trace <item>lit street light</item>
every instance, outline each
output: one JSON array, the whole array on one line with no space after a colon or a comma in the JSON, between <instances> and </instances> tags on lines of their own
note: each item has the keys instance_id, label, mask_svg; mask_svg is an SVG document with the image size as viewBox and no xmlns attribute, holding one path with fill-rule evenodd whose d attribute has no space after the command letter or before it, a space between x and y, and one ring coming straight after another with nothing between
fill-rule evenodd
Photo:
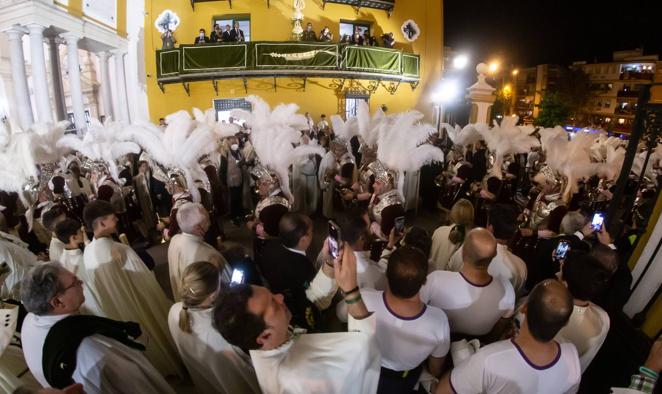
<instances>
[{"instance_id":1,"label":"lit street light","mask_svg":"<svg viewBox=\"0 0 662 394\"><path fill-rule=\"evenodd\" d=\"M519 71L518 69L514 69L512 72L513 77L514 76L517 76L519 72Z\"/></svg>"},{"instance_id":2,"label":"lit street light","mask_svg":"<svg viewBox=\"0 0 662 394\"><path fill-rule=\"evenodd\" d=\"M447 79L442 81L438 88L432 95L432 100L436 103L447 103L453 101L458 95L460 91L459 84L457 80Z\"/></svg>"},{"instance_id":3,"label":"lit street light","mask_svg":"<svg viewBox=\"0 0 662 394\"><path fill-rule=\"evenodd\" d=\"M497 61L491 61L489 65L489 72L493 74L497 72L499 68L499 62Z\"/></svg>"},{"instance_id":4,"label":"lit street light","mask_svg":"<svg viewBox=\"0 0 662 394\"><path fill-rule=\"evenodd\" d=\"M456 69L462 69L466 67L469 61L469 60L468 56L464 54L461 54L454 57L453 62L453 67Z\"/></svg>"}]
</instances>

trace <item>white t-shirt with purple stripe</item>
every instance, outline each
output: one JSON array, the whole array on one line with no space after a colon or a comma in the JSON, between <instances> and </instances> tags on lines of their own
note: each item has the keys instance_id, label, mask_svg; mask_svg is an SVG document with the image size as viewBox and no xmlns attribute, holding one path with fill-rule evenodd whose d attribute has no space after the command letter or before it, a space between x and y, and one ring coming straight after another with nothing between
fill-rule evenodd
<instances>
[{"instance_id":1,"label":"white t-shirt with purple stripe","mask_svg":"<svg viewBox=\"0 0 662 394\"><path fill-rule=\"evenodd\" d=\"M576 393L581 377L581 371L578 354L575 346L569 343L556 343L558 350L556 358L550 364L539 366L530 361L518 345L512 340L504 340L484 347L463 363L453 369L450 378L451 387L456 394L526 394L530 393L547 394Z\"/></svg>"}]
</instances>

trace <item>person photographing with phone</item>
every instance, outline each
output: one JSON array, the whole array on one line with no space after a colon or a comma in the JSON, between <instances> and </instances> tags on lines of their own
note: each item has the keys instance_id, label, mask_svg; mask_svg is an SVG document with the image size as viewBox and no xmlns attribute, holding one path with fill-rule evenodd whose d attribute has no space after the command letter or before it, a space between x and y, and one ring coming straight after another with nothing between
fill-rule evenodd
<instances>
[{"instance_id":1,"label":"person photographing with phone","mask_svg":"<svg viewBox=\"0 0 662 394\"><path fill-rule=\"evenodd\" d=\"M306 334L304 330L289 327L292 315L285 304L283 295L275 294L263 287L240 284L232 286L221 294L214 310L213 317L215 327L228 342L245 350L249 351L261 389L266 393L340 393L344 394L375 393L379 381L381 357L375 341L375 316L366 308L357 284L357 262L351 247L345 244L340 251L339 257L333 260L333 275L328 277L326 266L319 272L311 284L311 291L322 297L332 297L340 287L350 317L347 333Z\"/></svg>"}]
</instances>

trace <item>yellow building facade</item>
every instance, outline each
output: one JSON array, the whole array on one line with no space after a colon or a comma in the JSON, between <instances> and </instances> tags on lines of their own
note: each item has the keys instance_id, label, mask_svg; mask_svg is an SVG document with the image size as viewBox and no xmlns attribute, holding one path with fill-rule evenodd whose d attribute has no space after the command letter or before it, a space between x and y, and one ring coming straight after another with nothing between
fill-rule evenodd
<instances>
[{"instance_id":1,"label":"yellow building facade","mask_svg":"<svg viewBox=\"0 0 662 394\"><path fill-rule=\"evenodd\" d=\"M338 113L345 95L333 78L309 77L303 90L301 77L277 77L275 89L273 78L248 77L246 87L242 78L218 80L217 92L210 80L190 82L188 94L181 84L168 84L161 90L157 82L156 51L161 49L162 42L159 31L155 28L155 19L166 9L175 12L181 21L174 34L178 45L192 44L201 27L210 33L213 20L238 16L250 18L250 41L290 41L292 36L293 0L235 0L231 2L225 1L214 1L195 3L194 9L188 1L176 0L145 0L145 58L148 104L151 121L156 122L161 117L182 109L189 110L194 107L205 109L213 107L213 99L241 98L250 95L259 95L272 105L283 103L297 103L300 107L300 112L310 112L313 117ZM433 108L429 95L441 77L443 53L443 17L442 0L397 0L390 17L385 10L364 8L357 9L348 5L328 3L323 7L322 0L308 0L303 11L304 17L303 24L312 23L317 34L325 26L329 26L336 42L340 39L340 22L357 22L370 24L373 36L379 37L384 33L393 32L396 40L396 47L406 53L420 54L420 83L415 87L408 83L401 83L393 95L387 89L390 83L381 83L370 96L369 102L372 110L384 104L391 113L415 108L426 114L428 120L432 120ZM407 42L400 30L403 23L410 19L415 21L422 32L415 42ZM345 81L344 88L352 87L360 90L377 81L364 80Z\"/></svg>"}]
</instances>

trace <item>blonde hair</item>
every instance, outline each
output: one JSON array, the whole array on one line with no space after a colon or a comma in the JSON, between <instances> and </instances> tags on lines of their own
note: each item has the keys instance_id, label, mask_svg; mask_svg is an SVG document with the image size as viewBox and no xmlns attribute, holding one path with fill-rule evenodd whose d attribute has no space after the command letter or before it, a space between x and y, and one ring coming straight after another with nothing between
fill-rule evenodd
<instances>
[{"instance_id":1,"label":"blonde hair","mask_svg":"<svg viewBox=\"0 0 662 394\"><path fill-rule=\"evenodd\" d=\"M474 219L474 208L471 202L466 199L460 199L455 203L451 209L449 217L451 222L454 226L449 234L449 240L454 244L458 244L463 242L466 233L473 227Z\"/></svg>"},{"instance_id":2,"label":"blonde hair","mask_svg":"<svg viewBox=\"0 0 662 394\"><path fill-rule=\"evenodd\" d=\"M192 333L191 326L190 317L188 313L188 308L195 308L202 304L210 295L218 290L219 282L219 269L212 263L203 261L190 264L184 271L181 282L180 295L183 307L180 312L179 319L179 326L181 330L188 333Z\"/></svg>"}]
</instances>

